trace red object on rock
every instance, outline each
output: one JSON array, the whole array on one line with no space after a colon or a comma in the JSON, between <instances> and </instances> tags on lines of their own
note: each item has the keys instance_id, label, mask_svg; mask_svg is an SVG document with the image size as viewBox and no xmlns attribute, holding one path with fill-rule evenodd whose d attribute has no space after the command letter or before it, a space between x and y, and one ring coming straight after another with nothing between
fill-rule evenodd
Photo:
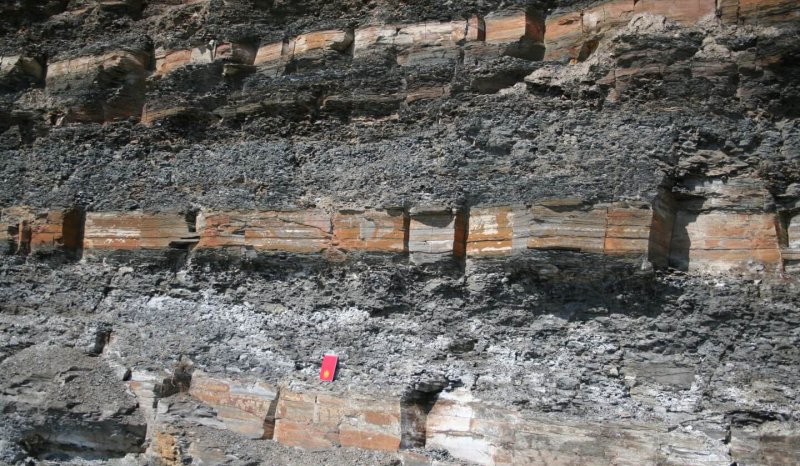
<instances>
[{"instance_id":1,"label":"red object on rock","mask_svg":"<svg viewBox=\"0 0 800 466\"><path fill-rule=\"evenodd\" d=\"M329 382L333 381L338 361L338 356L334 355L329 355L324 355L320 372L320 380Z\"/></svg>"}]
</instances>

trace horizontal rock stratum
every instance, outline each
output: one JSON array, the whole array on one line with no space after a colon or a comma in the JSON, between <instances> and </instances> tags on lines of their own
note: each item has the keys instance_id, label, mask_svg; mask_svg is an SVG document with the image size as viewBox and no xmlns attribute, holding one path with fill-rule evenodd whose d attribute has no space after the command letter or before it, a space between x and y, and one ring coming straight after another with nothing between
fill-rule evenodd
<instances>
[{"instance_id":1,"label":"horizontal rock stratum","mask_svg":"<svg viewBox=\"0 0 800 466\"><path fill-rule=\"evenodd\" d=\"M39 58L20 55L1 57L2 75L26 76L32 83L43 81L44 87L58 106L49 110L61 112L69 122L108 122L133 117L148 125L164 119L197 114L201 109L189 103L175 106L176 100L165 101L147 98L146 76L156 81L186 66L199 67L207 80L235 77L248 67L273 76L289 75L297 67L313 67L338 54L355 61L386 53L395 57L398 63L405 66L435 61L482 61L506 55L530 60L564 60L574 63L583 61L594 52L599 42L624 28L632 18L643 13L659 15L684 25L690 25L717 16L723 23L769 25L790 22L798 17L792 0L728 0L718 3L713 0L682 0L678 2L613 0L559 15L546 15L540 10L501 10L463 20L383 25L368 25L345 30L330 29L306 32L281 41L266 43L256 40L245 42L224 42L213 39L196 47L173 49L159 47L155 51L131 46L95 55L61 57L44 63ZM246 103L236 104L241 98L232 96L233 106L225 105L212 109L217 117L255 110ZM409 91L404 98L411 100L438 98L442 92ZM204 2L183 2L188 7L214 8L212 4ZM48 72L42 81L41 69L44 64ZM92 92L92 86L99 86L100 93Z\"/></svg>"},{"instance_id":2,"label":"horizontal rock stratum","mask_svg":"<svg viewBox=\"0 0 800 466\"><path fill-rule=\"evenodd\" d=\"M664 214L646 205L586 205L571 199L545 201L531 206L479 207L463 211L438 207L378 210L343 210L332 214L321 209L286 211L201 212L191 218L181 214L134 212L77 212L49 211L39 214L35 209L15 208L4 210L1 218L12 243L19 244L23 220L32 226L31 250L81 250L88 255L107 250L162 250L170 248L245 248L257 251L320 254L328 250L408 254L414 263L460 258L504 257L526 250L556 250L646 258L657 266L708 272L721 272L758 266L781 271L783 263L794 260L793 253L797 246L794 216L781 223L775 214L716 211L702 212L678 210Z\"/></svg>"},{"instance_id":3,"label":"horizontal rock stratum","mask_svg":"<svg viewBox=\"0 0 800 466\"><path fill-rule=\"evenodd\" d=\"M624 465L657 464L667 461L682 464L727 464L729 457L722 446L710 446L708 437L688 430L668 431L650 425L602 424L583 424L544 417L530 419L513 410L497 408L474 397L466 390L460 389L440 396L431 406L397 398L365 398L357 394L318 392L298 392L254 381L246 382L217 377L195 370L188 395L212 407L227 429L258 439L273 439L282 444L316 450L330 450L341 446L393 452L399 449L425 445L446 450L456 458L480 464L502 465L523 464L617 464ZM750 450L753 441L770 431L765 425L764 431L741 430L734 433L729 442L736 458L749 459L754 454L769 458L770 464L789 464L797 453L796 447L789 446L790 438L777 436L763 441L757 452ZM173 439L165 455L163 439L159 439L152 451L156 459L167 459L176 453ZM158 430L154 434L158 439L165 434Z\"/></svg>"},{"instance_id":4,"label":"horizontal rock stratum","mask_svg":"<svg viewBox=\"0 0 800 466\"><path fill-rule=\"evenodd\" d=\"M800 1L790 0L18 0L0 2L0 464L217 465L446 466L487 465L792 465L800 463L800 34Z\"/></svg>"}]
</instances>

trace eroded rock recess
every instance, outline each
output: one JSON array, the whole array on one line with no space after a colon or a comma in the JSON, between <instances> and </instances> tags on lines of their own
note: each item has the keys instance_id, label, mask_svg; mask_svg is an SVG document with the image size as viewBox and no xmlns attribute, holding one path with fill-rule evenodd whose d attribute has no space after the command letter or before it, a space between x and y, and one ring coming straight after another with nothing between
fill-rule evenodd
<instances>
[{"instance_id":1,"label":"eroded rock recess","mask_svg":"<svg viewBox=\"0 0 800 466\"><path fill-rule=\"evenodd\" d=\"M239 465L462 465L791 465L800 462L800 6L796 0L325 0L9 0L0 9L0 464ZM335 382L319 382L320 361L327 352L340 356Z\"/></svg>"}]
</instances>

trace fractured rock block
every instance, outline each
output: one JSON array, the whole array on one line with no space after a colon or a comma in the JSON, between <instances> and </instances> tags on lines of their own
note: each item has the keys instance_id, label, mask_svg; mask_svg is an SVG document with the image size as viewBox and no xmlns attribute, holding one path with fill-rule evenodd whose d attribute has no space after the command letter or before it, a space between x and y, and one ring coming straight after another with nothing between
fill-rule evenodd
<instances>
[{"instance_id":1,"label":"fractured rock block","mask_svg":"<svg viewBox=\"0 0 800 466\"><path fill-rule=\"evenodd\" d=\"M597 47L598 42L610 32L624 27L637 13L649 13L662 16L685 25L694 24L706 16L716 12L716 0L681 0L673 1L651 0L639 0L635 2L628 0L610 0L593 7L548 17L546 23L544 40L547 47L545 60L559 60L582 61Z\"/></svg>"},{"instance_id":2,"label":"fractured rock block","mask_svg":"<svg viewBox=\"0 0 800 466\"><path fill-rule=\"evenodd\" d=\"M246 244L257 249L299 252L319 252L328 247L331 237L331 222L329 214L319 211L296 211L294 212L272 212L251 219L245 232Z\"/></svg>"},{"instance_id":3,"label":"fractured rock block","mask_svg":"<svg viewBox=\"0 0 800 466\"><path fill-rule=\"evenodd\" d=\"M758 265L774 268L780 260L775 214L756 214L724 212L697 213L689 211L678 211L672 237L670 259L671 265L684 270L710 272L722 272L749 265Z\"/></svg>"},{"instance_id":4,"label":"fractured rock block","mask_svg":"<svg viewBox=\"0 0 800 466\"><path fill-rule=\"evenodd\" d=\"M465 25L465 29L464 40L467 42L482 41L486 41L486 28L484 19L474 15L468 19ZM455 26L454 28L454 34L455 32Z\"/></svg>"},{"instance_id":5,"label":"fractured rock block","mask_svg":"<svg viewBox=\"0 0 800 466\"><path fill-rule=\"evenodd\" d=\"M587 210L581 210L572 207L544 206L534 206L532 210L533 220L528 241L528 247L534 249L559 249L586 252L602 253L605 247L606 209L602 208Z\"/></svg>"},{"instance_id":6,"label":"fractured rock block","mask_svg":"<svg viewBox=\"0 0 800 466\"><path fill-rule=\"evenodd\" d=\"M301 60L305 64L322 60L331 53L337 55L344 53L350 48L354 40L353 33L341 30L324 30L301 34L290 40L271 43L263 45L257 49L252 64L269 73L280 74L288 63L293 60Z\"/></svg>"},{"instance_id":7,"label":"fractured rock block","mask_svg":"<svg viewBox=\"0 0 800 466\"><path fill-rule=\"evenodd\" d=\"M546 28L545 41L546 49L545 60L551 60L576 59L578 55L578 51L583 43L583 15L581 11L577 11L553 16L548 16L546 23Z\"/></svg>"},{"instance_id":8,"label":"fractured rock block","mask_svg":"<svg viewBox=\"0 0 800 466\"><path fill-rule=\"evenodd\" d=\"M426 448L439 448L447 450L454 458L467 459L478 464L502 464L502 458L505 452L490 438L486 438L479 432L473 432L473 424L476 417L475 406L468 394L457 391L456 392L440 394L427 416L426 429Z\"/></svg>"},{"instance_id":9,"label":"fractured rock block","mask_svg":"<svg viewBox=\"0 0 800 466\"><path fill-rule=\"evenodd\" d=\"M350 49L354 39L351 32L339 30L325 30L302 34L289 41L287 48L283 53L282 59L288 62L287 71L292 72L310 67L316 67L325 66L332 61L344 57L346 52Z\"/></svg>"},{"instance_id":10,"label":"fractured rock block","mask_svg":"<svg viewBox=\"0 0 800 466\"><path fill-rule=\"evenodd\" d=\"M394 44L400 47L427 46L449 46L454 47L457 41L468 40L471 36L476 38L472 40L477 40L477 31L470 31L469 26L471 25L466 21L452 21L450 22L428 22L405 25L398 28L397 33L394 40Z\"/></svg>"},{"instance_id":11,"label":"fractured rock block","mask_svg":"<svg viewBox=\"0 0 800 466\"><path fill-rule=\"evenodd\" d=\"M246 246L259 250L304 253L320 252L328 247L332 236L331 217L322 211L311 210L309 211L297 211L235 212L203 213L198 219L198 229L200 233L200 242L197 246L202 248L213 247Z\"/></svg>"},{"instance_id":12,"label":"fractured rock block","mask_svg":"<svg viewBox=\"0 0 800 466\"><path fill-rule=\"evenodd\" d=\"M241 212L201 212L197 218L197 228L200 238L197 248L245 246L245 229L248 219L248 214Z\"/></svg>"},{"instance_id":13,"label":"fractured rock block","mask_svg":"<svg viewBox=\"0 0 800 466\"><path fill-rule=\"evenodd\" d=\"M142 214L137 220L139 228L139 247L145 249L159 249L169 247L181 241L194 241L196 237L190 230L185 218L181 215L167 214L154 214L152 215ZM99 219L95 217L95 222Z\"/></svg>"},{"instance_id":14,"label":"fractured rock block","mask_svg":"<svg viewBox=\"0 0 800 466\"><path fill-rule=\"evenodd\" d=\"M395 40L395 44L407 46L418 45L437 45L457 41L459 32L465 30L465 24L438 22L426 22L407 25L399 28Z\"/></svg>"},{"instance_id":15,"label":"fractured rock block","mask_svg":"<svg viewBox=\"0 0 800 466\"><path fill-rule=\"evenodd\" d=\"M349 447L373 450L390 451L395 451L399 448L400 438L398 435L384 434L376 432L367 431L342 427L339 434L340 444L344 447Z\"/></svg>"},{"instance_id":16,"label":"fractured rock block","mask_svg":"<svg viewBox=\"0 0 800 466\"><path fill-rule=\"evenodd\" d=\"M355 29L354 36L353 53L356 58L372 53L387 50L394 45L395 38L399 29L396 26L371 26Z\"/></svg>"},{"instance_id":17,"label":"fractured rock block","mask_svg":"<svg viewBox=\"0 0 800 466\"><path fill-rule=\"evenodd\" d=\"M277 408L276 415L278 419L295 422L308 423L315 422L316 417L316 394L310 393L303 393L288 391L284 391L281 395Z\"/></svg>"},{"instance_id":18,"label":"fractured rock block","mask_svg":"<svg viewBox=\"0 0 800 466\"><path fill-rule=\"evenodd\" d=\"M341 414L337 409L342 403L329 403L320 414L317 409L316 395L284 391L279 399L276 413L275 440L286 445L306 448L323 449L329 449L338 446L338 428L335 421Z\"/></svg>"},{"instance_id":19,"label":"fractured rock block","mask_svg":"<svg viewBox=\"0 0 800 466\"><path fill-rule=\"evenodd\" d=\"M400 403L397 399L377 400L336 396L322 394L300 393L285 391L280 396L276 413L276 423L275 438L279 443L306 448L323 449L345 446L376 450L395 451L399 448L401 437L401 422Z\"/></svg>"},{"instance_id":20,"label":"fractured rock block","mask_svg":"<svg viewBox=\"0 0 800 466\"><path fill-rule=\"evenodd\" d=\"M545 59L552 60L568 59L572 61L580 61L588 56L587 44L595 44L608 32L621 27L628 23L634 13L635 3L627 0L612 0L591 8L548 18L546 25L546 34L545 41L547 48ZM585 56L580 56L583 50Z\"/></svg>"},{"instance_id":21,"label":"fractured rock block","mask_svg":"<svg viewBox=\"0 0 800 466\"><path fill-rule=\"evenodd\" d=\"M457 20L445 22L428 22L400 25L369 26L356 29L354 36L354 57L361 57L372 53L388 51L406 53L410 50L418 51L429 47L438 48L456 49L457 45L463 42L482 40L484 33L484 24L476 16L467 21ZM407 59L398 59L403 64L409 63Z\"/></svg>"},{"instance_id":22,"label":"fractured rock block","mask_svg":"<svg viewBox=\"0 0 800 466\"><path fill-rule=\"evenodd\" d=\"M338 436L333 432L321 429L320 426L294 422L286 420L278 420L276 423L275 440L282 444L295 447L305 448L319 450L332 449L338 445Z\"/></svg>"},{"instance_id":23,"label":"fractured rock block","mask_svg":"<svg viewBox=\"0 0 800 466\"><path fill-rule=\"evenodd\" d=\"M165 75L177 69L190 63L192 52L188 50L157 51L155 57L156 62L155 69L155 75Z\"/></svg>"},{"instance_id":24,"label":"fractured rock block","mask_svg":"<svg viewBox=\"0 0 800 466\"><path fill-rule=\"evenodd\" d=\"M65 245L65 242L70 242L65 237L65 213L61 211L52 211L47 213L46 217L38 222L34 221L31 243L31 248L34 250L40 247L56 247L59 245ZM77 245L72 244L73 248Z\"/></svg>"},{"instance_id":25,"label":"fractured rock block","mask_svg":"<svg viewBox=\"0 0 800 466\"><path fill-rule=\"evenodd\" d=\"M510 206L500 207L474 208L470 210L466 252L468 256L485 256L510 254L512 252L514 231L513 224L514 212Z\"/></svg>"},{"instance_id":26,"label":"fractured rock block","mask_svg":"<svg viewBox=\"0 0 800 466\"><path fill-rule=\"evenodd\" d=\"M257 49L256 55L254 59L254 65L261 66L273 65L281 61L281 59L284 54L284 50L286 49L288 54L288 44L282 41L263 45Z\"/></svg>"},{"instance_id":27,"label":"fractured rock block","mask_svg":"<svg viewBox=\"0 0 800 466\"><path fill-rule=\"evenodd\" d=\"M652 211L645 209L610 207L607 213L607 224L604 248L604 254L644 254L648 252L651 225L653 221Z\"/></svg>"},{"instance_id":28,"label":"fractured rock block","mask_svg":"<svg viewBox=\"0 0 800 466\"><path fill-rule=\"evenodd\" d=\"M398 399L376 400L355 398L350 399L345 409L345 416L340 425L339 435L341 445L347 447L353 447L374 450L395 451L399 448L401 439L401 407Z\"/></svg>"},{"instance_id":29,"label":"fractured rock block","mask_svg":"<svg viewBox=\"0 0 800 466\"><path fill-rule=\"evenodd\" d=\"M507 43L519 41L524 39L536 42L542 42L544 39L544 23L541 15L535 13L522 11L512 11L508 12L498 12L487 15L484 20L485 24L485 40L488 42L496 42Z\"/></svg>"},{"instance_id":30,"label":"fractured rock block","mask_svg":"<svg viewBox=\"0 0 800 466\"><path fill-rule=\"evenodd\" d=\"M425 43L421 41L415 44L407 50L401 52L397 58L398 64L405 66L422 64L423 65L449 63L456 62L460 59L461 51L465 52L465 61L469 62L470 58L474 59L478 55L484 59L493 59L500 56L500 50L496 47L487 49L485 42L485 21L477 16L473 16L466 21L450 21L451 33L449 41L443 34L438 37L434 37L433 43Z\"/></svg>"},{"instance_id":31,"label":"fractured rock block","mask_svg":"<svg viewBox=\"0 0 800 466\"><path fill-rule=\"evenodd\" d=\"M682 183L692 198L681 201L681 207L685 210L692 210L696 211L714 209L727 210L744 210L757 211L770 202L771 195L764 181L747 177L731 177L726 180L710 180L687 178Z\"/></svg>"},{"instance_id":32,"label":"fractured rock block","mask_svg":"<svg viewBox=\"0 0 800 466\"><path fill-rule=\"evenodd\" d=\"M123 50L118 50L95 56L86 56L73 59L57 61L48 65L46 76L46 87L49 93L60 101L65 111L66 122L106 122L141 115L145 90L144 83L149 56L145 53Z\"/></svg>"},{"instance_id":33,"label":"fractured rock block","mask_svg":"<svg viewBox=\"0 0 800 466\"><path fill-rule=\"evenodd\" d=\"M162 76L170 73L179 68L189 65L199 65L210 64L217 60L242 64L252 64L256 55L256 49L246 44L232 43L226 43L218 44L211 43L207 45L187 49L166 51L162 49L156 51L155 58L155 76Z\"/></svg>"},{"instance_id":34,"label":"fractured rock block","mask_svg":"<svg viewBox=\"0 0 800 466\"><path fill-rule=\"evenodd\" d=\"M261 382L246 382L233 380L226 378L212 376L201 371L194 371L192 378L189 394L193 397L216 409L218 418L223 421L227 429L254 439L271 439L273 435L274 423L274 416L277 405L278 392L275 387Z\"/></svg>"},{"instance_id":35,"label":"fractured rock block","mask_svg":"<svg viewBox=\"0 0 800 466\"><path fill-rule=\"evenodd\" d=\"M285 71L288 63L293 59L294 55L293 50L295 46L294 40L289 41L281 41L264 45L258 48L253 64L256 66L260 73L272 76L279 76Z\"/></svg>"},{"instance_id":36,"label":"fractured rock block","mask_svg":"<svg viewBox=\"0 0 800 466\"><path fill-rule=\"evenodd\" d=\"M433 207L435 208L413 208L410 213L409 238L409 251L412 261L418 264L433 262L454 257L462 257L465 253L465 238L466 228L464 214L457 210Z\"/></svg>"},{"instance_id":37,"label":"fractured rock block","mask_svg":"<svg viewBox=\"0 0 800 466\"><path fill-rule=\"evenodd\" d=\"M17 248L17 236L19 229L18 223L8 223L3 217L0 211L0 254L10 254L16 252Z\"/></svg>"},{"instance_id":38,"label":"fractured rock block","mask_svg":"<svg viewBox=\"0 0 800 466\"><path fill-rule=\"evenodd\" d=\"M137 398L139 407L148 425L155 418L156 412L155 410L160 393L160 386L164 379L163 375L147 372L137 371L133 371L127 385Z\"/></svg>"},{"instance_id":39,"label":"fractured rock block","mask_svg":"<svg viewBox=\"0 0 800 466\"><path fill-rule=\"evenodd\" d=\"M501 54L530 60L539 60L544 56L545 48L543 44L545 28L544 15L533 11L510 11L508 12L499 12L488 15L484 18L485 28L485 41L489 44L502 44L504 48Z\"/></svg>"},{"instance_id":40,"label":"fractured rock block","mask_svg":"<svg viewBox=\"0 0 800 466\"><path fill-rule=\"evenodd\" d=\"M635 3L625 0L612 0L583 11L582 29L587 34L602 34L623 26L628 23L634 13Z\"/></svg>"},{"instance_id":41,"label":"fractured rock block","mask_svg":"<svg viewBox=\"0 0 800 466\"><path fill-rule=\"evenodd\" d=\"M138 405L148 425L148 439L154 434L153 428L157 428L160 423L159 414L163 414L158 408L160 399L182 392L189 388L191 375L182 368L174 371L162 372L155 372L135 370L131 371L128 387L138 401Z\"/></svg>"},{"instance_id":42,"label":"fractured rock block","mask_svg":"<svg viewBox=\"0 0 800 466\"><path fill-rule=\"evenodd\" d=\"M470 39L469 23L465 21L453 21L449 22L433 22L410 24L398 28L397 34L394 39L394 49L397 54L397 64L404 66L427 67L444 67L451 69L457 64L460 58L460 52L459 45ZM406 85L412 93L415 88L428 84L448 84L452 77L444 73L433 73L437 78L416 76L416 79L409 79Z\"/></svg>"},{"instance_id":43,"label":"fractured rock block","mask_svg":"<svg viewBox=\"0 0 800 466\"><path fill-rule=\"evenodd\" d=\"M248 213L231 211L229 212L201 212L197 218L197 228L200 238L197 248L245 246L245 228L249 219Z\"/></svg>"},{"instance_id":44,"label":"fractured rock block","mask_svg":"<svg viewBox=\"0 0 800 466\"><path fill-rule=\"evenodd\" d=\"M176 247L184 243L191 243L196 242L196 235L191 231L184 216L178 214L133 212L88 212L86 216L84 236L84 249L89 250L116 249L126 250L139 249L162 249L170 247Z\"/></svg>"},{"instance_id":45,"label":"fractured rock block","mask_svg":"<svg viewBox=\"0 0 800 466\"><path fill-rule=\"evenodd\" d=\"M561 249L620 255L646 254L650 246L650 232L653 215L649 209L632 208L618 206L593 208L586 210L568 200L551 201L549 206L537 205L530 209L509 206L471 209L467 241L467 256L474 257L504 255L527 248L538 249Z\"/></svg>"},{"instance_id":46,"label":"fractured rock block","mask_svg":"<svg viewBox=\"0 0 800 466\"><path fill-rule=\"evenodd\" d=\"M82 211L78 209L43 211L28 207L18 206L0 210L0 239L5 245L4 249L12 253L26 253L44 250L62 249L68 251L77 251L81 246L81 241L83 217Z\"/></svg>"},{"instance_id":47,"label":"fractured rock block","mask_svg":"<svg viewBox=\"0 0 800 466\"><path fill-rule=\"evenodd\" d=\"M727 447L709 448L707 435L700 433L673 433L657 426L641 425L620 425L608 423L581 423L524 417L521 413L488 405L472 397L469 392L459 390L440 394L428 415L426 427L426 448L444 448L455 458L486 465L539 464L609 464L632 465L669 463L680 464L728 464ZM670 449L662 450L661 445L669 445Z\"/></svg>"},{"instance_id":48,"label":"fractured rock block","mask_svg":"<svg viewBox=\"0 0 800 466\"><path fill-rule=\"evenodd\" d=\"M83 75L90 74L97 70L119 71L123 73L143 70L146 66L147 57L139 53L123 50L118 50L95 56L86 56L53 62L48 65L46 78L48 88L61 88L70 86L69 79L79 79Z\"/></svg>"},{"instance_id":49,"label":"fractured rock block","mask_svg":"<svg viewBox=\"0 0 800 466\"><path fill-rule=\"evenodd\" d=\"M717 0L673 0L669 1L653 0L640 0L635 2L634 13L649 13L664 16L672 20L685 25L689 25L694 24L706 16L716 14Z\"/></svg>"},{"instance_id":50,"label":"fractured rock block","mask_svg":"<svg viewBox=\"0 0 800 466\"><path fill-rule=\"evenodd\" d=\"M470 210L467 240L467 256L472 257L488 257L502 255L507 255L527 249L532 221L531 211L526 206L516 206L486 207L475 207Z\"/></svg>"},{"instance_id":51,"label":"fractured rock block","mask_svg":"<svg viewBox=\"0 0 800 466\"><path fill-rule=\"evenodd\" d=\"M394 209L382 211L343 211L333 216L333 228L335 240L340 248L347 249L401 253L406 251L406 239L408 230L405 213L402 209Z\"/></svg>"},{"instance_id":52,"label":"fractured rock block","mask_svg":"<svg viewBox=\"0 0 800 466\"><path fill-rule=\"evenodd\" d=\"M329 50L341 53L345 52L353 42L353 34L349 32L340 30L322 30L299 35L290 42L289 50L293 56L297 56L311 52L318 51L325 51Z\"/></svg>"}]
</instances>

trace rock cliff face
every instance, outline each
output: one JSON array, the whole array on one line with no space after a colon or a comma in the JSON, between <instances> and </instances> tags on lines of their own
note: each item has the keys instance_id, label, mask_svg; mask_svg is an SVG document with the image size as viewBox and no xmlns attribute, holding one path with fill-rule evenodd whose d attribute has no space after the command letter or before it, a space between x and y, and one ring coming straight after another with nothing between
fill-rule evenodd
<instances>
[{"instance_id":1,"label":"rock cliff face","mask_svg":"<svg viewBox=\"0 0 800 466\"><path fill-rule=\"evenodd\" d=\"M800 5L794 0L455 0L451 1L273 0L15 0L0 5L0 438L0 464L630 464L789 465L800 461L800 71ZM319 383L320 361L325 352L340 356L335 382Z\"/></svg>"}]
</instances>

